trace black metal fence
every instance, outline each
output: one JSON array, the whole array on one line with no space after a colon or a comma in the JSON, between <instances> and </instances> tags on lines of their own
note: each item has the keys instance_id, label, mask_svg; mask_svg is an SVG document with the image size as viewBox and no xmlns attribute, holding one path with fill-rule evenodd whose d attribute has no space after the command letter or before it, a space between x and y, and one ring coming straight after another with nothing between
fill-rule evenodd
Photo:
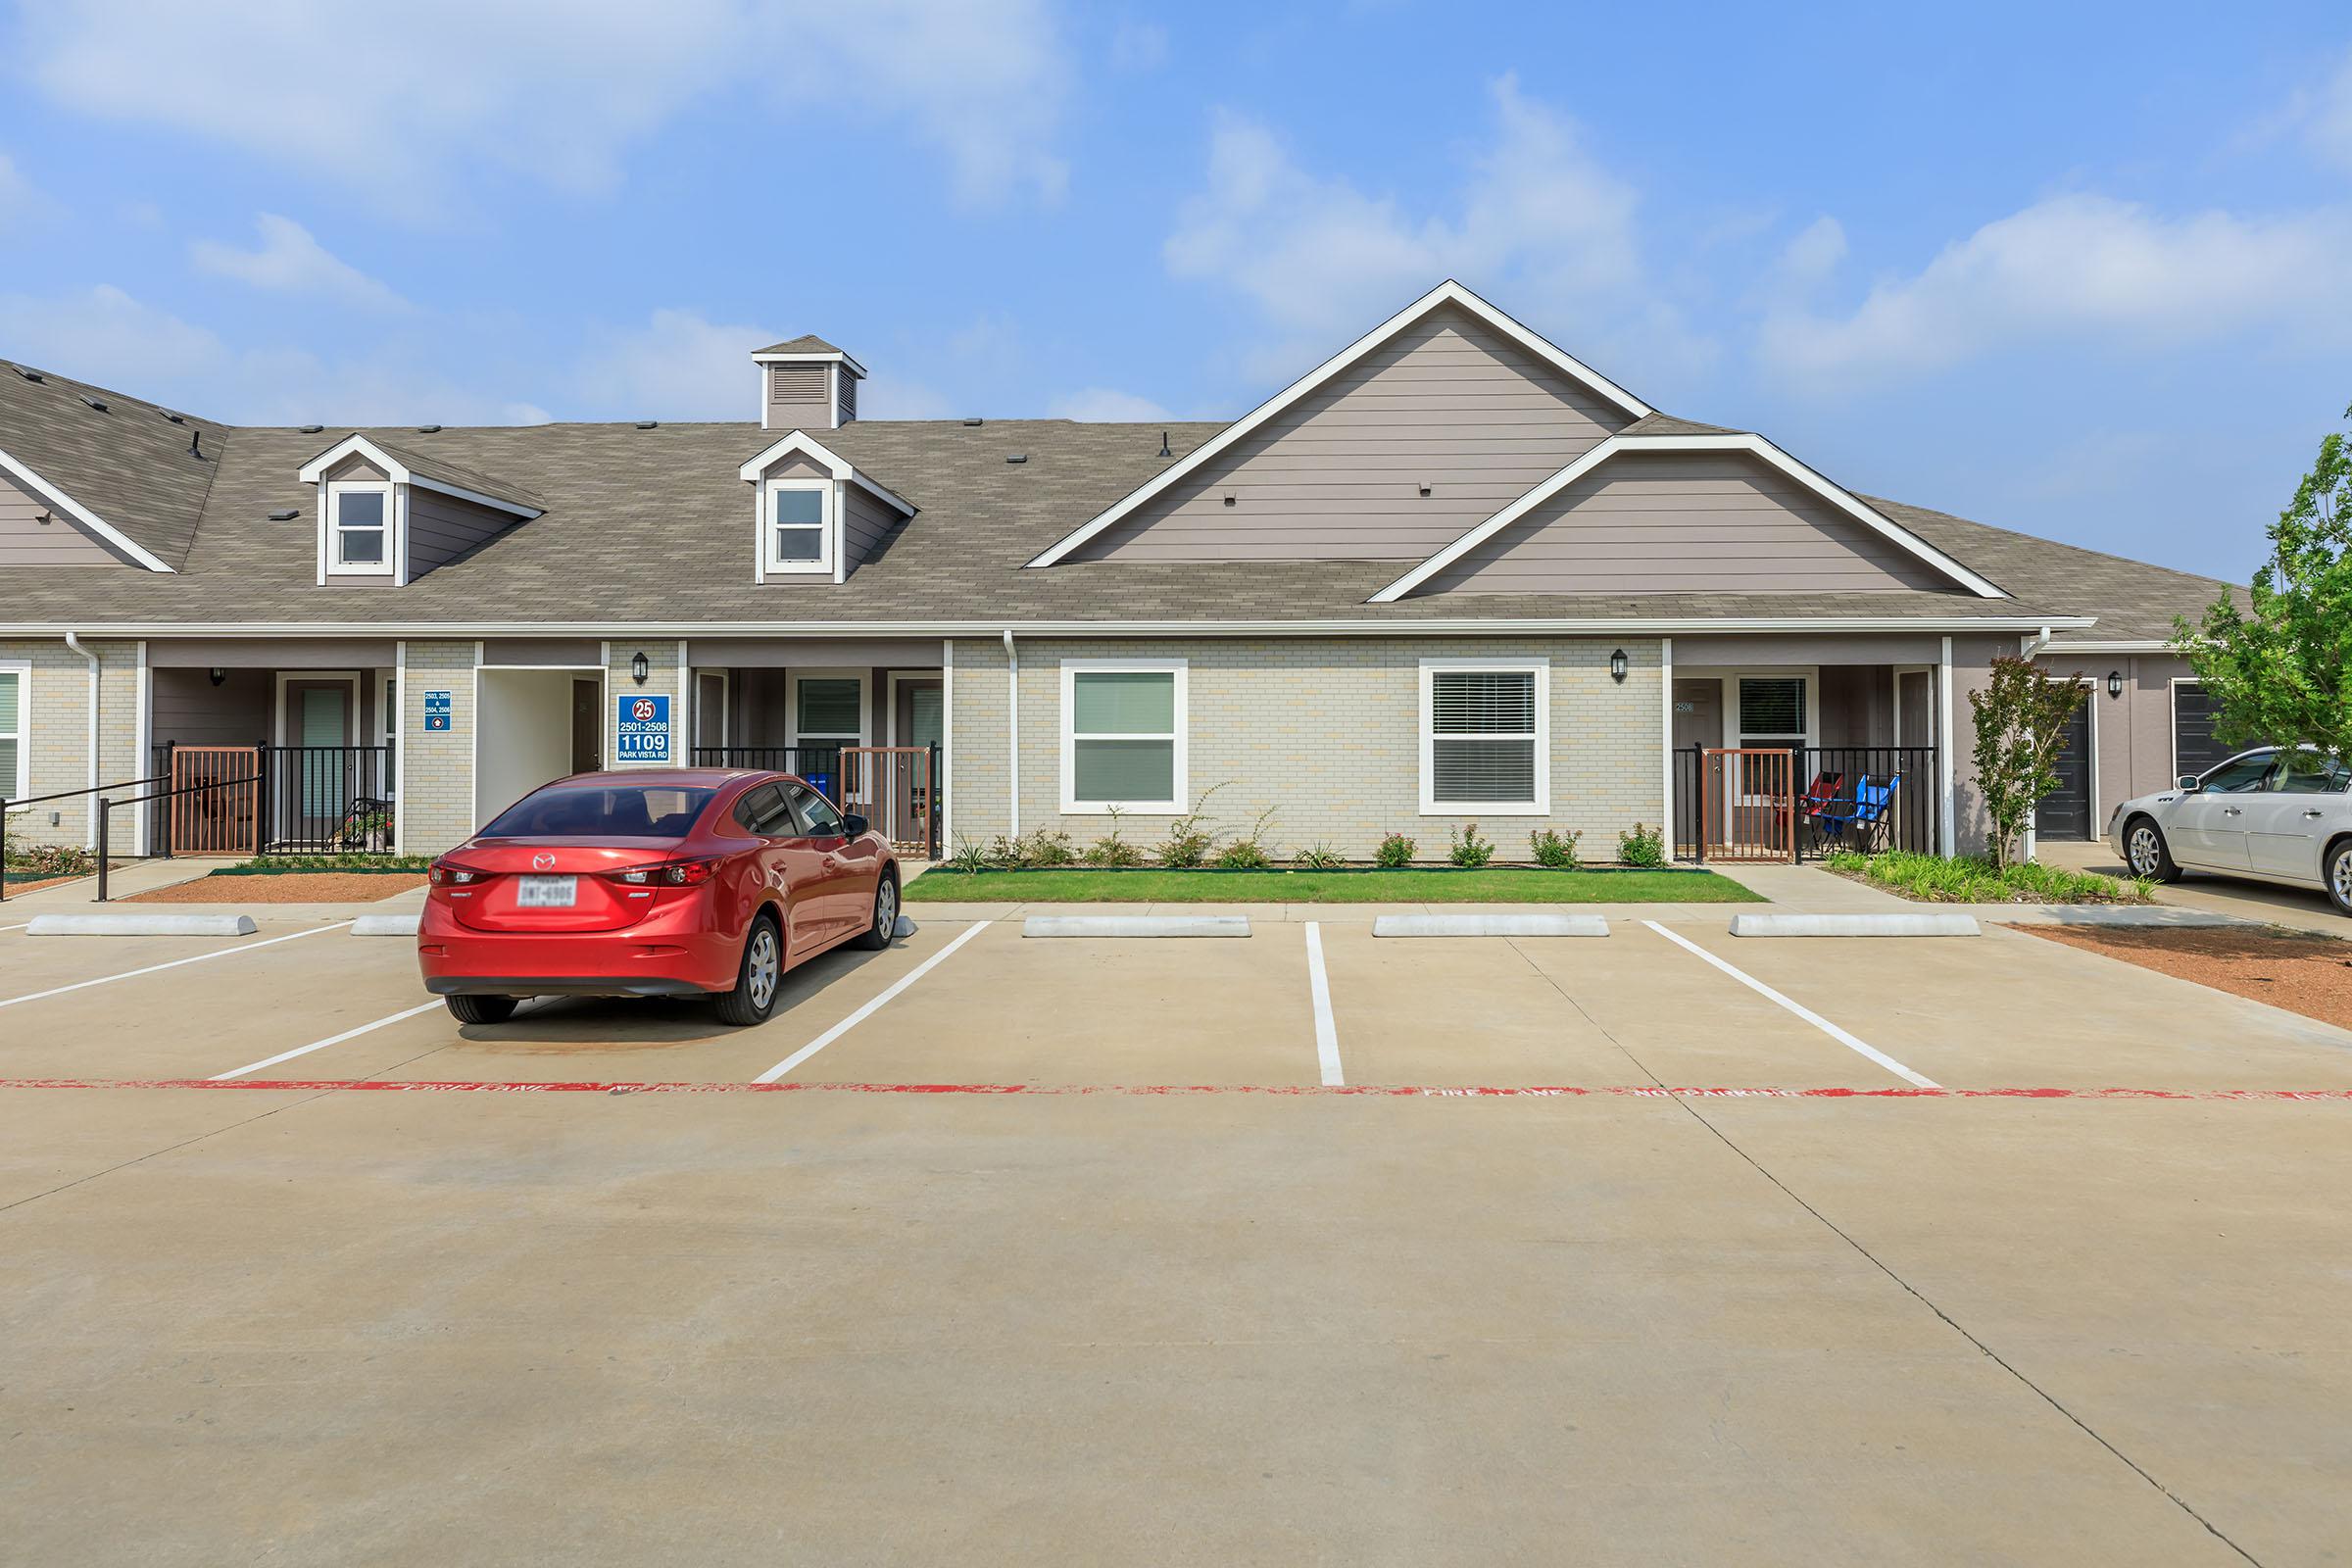
<instances>
[{"instance_id":1,"label":"black metal fence","mask_svg":"<svg viewBox=\"0 0 2352 1568\"><path fill-rule=\"evenodd\" d=\"M1939 769L1937 748L1883 746L1790 746L1791 800L1772 804L1795 816L1794 855L1798 861L1816 858L1838 843L1940 854ZM1731 833L1726 821L1705 822L1709 748L1691 747L1673 753L1674 802L1673 844L1676 858L1703 862L1710 845L1723 846ZM1873 820L1857 820L1855 803L1866 780L1874 791L1892 786L1892 796ZM1713 808L1720 819L1728 809L1719 797Z\"/></svg>"},{"instance_id":2,"label":"black metal fence","mask_svg":"<svg viewBox=\"0 0 2352 1568\"><path fill-rule=\"evenodd\" d=\"M839 808L842 789L841 743L789 746L754 746L697 747L690 752L692 765L754 769L790 773L804 779Z\"/></svg>"},{"instance_id":3,"label":"black metal fence","mask_svg":"<svg viewBox=\"0 0 2352 1568\"><path fill-rule=\"evenodd\" d=\"M181 788L140 803L149 812L148 842L163 853L238 852L263 855L387 852L395 850L392 749L376 746L255 746L250 766L226 769L237 777L213 787ZM154 748L154 771L177 786L191 782L181 764L201 751L217 771L223 748L191 748L165 741Z\"/></svg>"}]
</instances>

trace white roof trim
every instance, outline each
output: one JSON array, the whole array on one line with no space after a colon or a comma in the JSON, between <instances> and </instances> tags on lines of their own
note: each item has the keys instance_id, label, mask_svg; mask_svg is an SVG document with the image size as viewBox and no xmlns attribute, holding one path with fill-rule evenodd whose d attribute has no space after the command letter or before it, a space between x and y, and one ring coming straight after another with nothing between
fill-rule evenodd
<instances>
[{"instance_id":1,"label":"white roof trim","mask_svg":"<svg viewBox=\"0 0 2352 1568\"><path fill-rule=\"evenodd\" d=\"M2064 654L2176 654L2180 651L2169 641L2145 639L2092 640L2078 641L2056 640L2045 643L2036 652L2035 657Z\"/></svg>"},{"instance_id":2,"label":"white roof trim","mask_svg":"<svg viewBox=\"0 0 2352 1568\"><path fill-rule=\"evenodd\" d=\"M1983 598L2008 598L1998 587L1794 459L1759 434L1734 434L1618 435L1608 437L1528 493L1468 531L1371 597L1370 603L1391 603L1400 599L1610 458L1631 452L1737 452L1761 460Z\"/></svg>"},{"instance_id":3,"label":"white roof trim","mask_svg":"<svg viewBox=\"0 0 2352 1568\"><path fill-rule=\"evenodd\" d=\"M756 363L763 364L784 363L839 363L851 368L859 378L868 378L869 373L863 366L853 357L840 351L824 352L756 352L751 356Z\"/></svg>"},{"instance_id":4,"label":"white roof trim","mask_svg":"<svg viewBox=\"0 0 2352 1568\"><path fill-rule=\"evenodd\" d=\"M1032 567L1051 566L1313 392L1363 356L1435 310L1449 304L1464 310L1543 362L1638 419L1654 412L1647 405L1500 311L1450 277L1309 372L1027 563Z\"/></svg>"},{"instance_id":5,"label":"white roof trim","mask_svg":"<svg viewBox=\"0 0 2352 1568\"><path fill-rule=\"evenodd\" d=\"M363 456L384 471L391 481L429 490L513 514L527 520L543 515L544 510L417 473L364 435L356 433L341 440L302 466L297 474L302 482L316 484L322 482L326 469L352 456Z\"/></svg>"},{"instance_id":6,"label":"white roof trim","mask_svg":"<svg viewBox=\"0 0 2352 1568\"><path fill-rule=\"evenodd\" d=\"M826 468L835 479L857 483L907 516L912 516L918 509L893 491L873 480L805 431L795 429L739 466L739 477L747 482L758 482L767 468L788 456L801 455Z\"/></svg>"},{"instance_id":7,"label":"white roof trim","mask_svg":"<svg viewBox=\"0 0 2352 1568\"><path fill-rule=\"evenodd\" d=\"M152 571L175 575L175 569L74 500L62 489L43 478L31 468L5 451L0 449L0 466L29 488L55 500L72 518L131 558L134 562Z\"/></svg>"},{"instance_id":8,"label":"white roof trim","mask_svg":"<svg viewBox=\"0 0 2352 1568\"><path fill-rule=\"evenodd\" d=\"M1644 616L1304 620L938 620L796 621L786 625L773 619L707 622L518 621L89 622L0 622L0 635L56 637L71 629L80 634L166 640L177 637L394 637L413 638L581 637L614 640L647 637L743 636L788 641L810 637L925 637L998 639L1006 628L1024 637L1058 636L1105 639L1181 636L1491 636L1514 634L1860 633L1944 631L1978 633L2087 628L2095 622L2090 616L1933 614L1914 616Z\"/></svg>"}]
</instances>

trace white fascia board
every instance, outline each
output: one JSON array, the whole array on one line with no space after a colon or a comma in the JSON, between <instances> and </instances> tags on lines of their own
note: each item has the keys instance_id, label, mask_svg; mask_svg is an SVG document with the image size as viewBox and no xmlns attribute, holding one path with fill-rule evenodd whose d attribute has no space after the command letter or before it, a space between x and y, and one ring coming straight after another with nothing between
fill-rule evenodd
<instances>
[{"instance_id":1,"label":"white fascia board","mask_svg":"<svg viewBox=\"0 0 2352 1568\"><path fill-rule=\"evenodd\" d=\"M1601 617L1292 620L964 621L750 621L615 623L611 621L432 622L424 621L183 622L0 623L0 636L58 637L69 628L86 636L159 639L234 635L253 638L331 636L452 640L506 637L576 637L619 640L687 637L758 637L775 640L851 637L984 637L994 642L1008 626L1017 637L1121 638L1136 637L1637 635L1725 633L2003 633L2090 627L2093 617L2035 615L1685 617Z\"/></svg>"},{"instance_id":2,"label":"white fascia board","mask_svg":"<svg viewBox=\"0 0 2352 1568\"><path fill-rule=\"evenodd\" d=\"M1032 567L1050 566L1317 390L1363 356L1439 308L1449 305L1461 308L1545 364L1638 419L1654 412L1646 404L1449 278L1310 371L1026 564Z\"/></svg>"},{"instance_id":3,"label":"white fascia board","mask_svg":"<svg viewBox=\"0 0 2352 1568\"><path fill-rule=\"evenodd\" d=\"M364 457L383 470L392 482L425 489L503 512L529 520L543 514L543 510L417 473L362 434L355 433L334 444L301 466L297 477L304 483L318 484L323 481L326 469L352 456Z\"/></svg>"},{"instance_id":4,"label":"white fascia board","mask_svg":"<svg viewBox=\"0 0 2352 1568\"><path fill-rule=\"evenodd\" d=\"M758 364L798 363L834 363L844 365L861 378L869 378L869 372L861 364L846 353L837 351L805 353L775 352L760 352L752 355L752 359Z\"/></svg>"},{"instance_id":5,"label":"white fascia board","mask_svg":"<svg viewBox=\"0 0 2352 1568\"><path fill-rule=\"evenodd\" d=\"M739 477L746 482L757 483L762 478L765 469L787 457L804 456L822 466L837 480L855 483L907 516L915 515L916 508L888 488L875 481L803 430L793 430L739 466Z\"/></svg>"},{"instance_id":6,"label":"white fascia board","mask_svg":"<svg viewBox=\"0 0 2352 1568\"><path fill-rule=\"evenodd\" d=\"M72 518L131 558L134 562L152 571L175 575L172 567L80 504L65 491L45 479L29 466L4 450L0 450L0 469L9 472L29 489L52 500Z\"/></svg>"},{"instance_id":7,"label":"white fascia board","mask_svg":"<svg viewBox=\"0 0 2352 1568\"><path fill-rule=\"evenodd\" d=\"M2075 654L2112 654L2129 655L2177 654L2180 651L2169 640L2052 640L2036 651L2036 657Z\"/></svg>"},{"instance_id":8,"label":"white fascia board","mask_svg":"<svg viewBox=\"0 0 2352 1568\"><path fill-rule=\"evenodd\" d=\"M1984 598L2007 599L2004 591L1757 434L1614 435L1603 441L1494 515L1486 519L1372 596L1370 603L1392 603L1405 596L1611 457L1629 453L1687 452L1731 452L1751 456L1767 464L1966 588Z\"/></svg>"}]
</instances>

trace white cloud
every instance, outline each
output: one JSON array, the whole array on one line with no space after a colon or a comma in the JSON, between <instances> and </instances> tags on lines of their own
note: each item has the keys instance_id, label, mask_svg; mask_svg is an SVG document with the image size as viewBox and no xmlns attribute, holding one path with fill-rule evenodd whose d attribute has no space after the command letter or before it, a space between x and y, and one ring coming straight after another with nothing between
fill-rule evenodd
<instances>
[{"instance_id":1,"label":"white cloud","mask_svg":"<svg viewBox=\"0 0 2352 1568\"><path fill-rule=\"evenodd\" d=\"M1053 400L1049 407L1051 416L1081 421L1120 422L1144 422L1170 418L1169 411L1150 399L1110 388L1091 387Z\"/></svg>"},{"instance_id":2,"label":"white cloud","mask_svg":"<svg viewBox=\"0 0 2352 1568\"><path fill-rule=\"evenodd\" d=\"M693 311L671 308L655 311L645 325L617 332L583 356L574 385L590 404L614 417L739 420L759 417L760 380L751 354L785 335L758 324L714 324Z\"/></svg>"},{"instance_id":3,"label":"white cloud","mask_svg":"<svg viewBox=\"0 0 2352 1568\"><path fill-rule=\"evenodd\" d=\"M1342 176L1322 177L1300 168L1269 129L1243 117L1220 113L1213 126L1206 190L1185 203L1163 254L1175 276L1220 282L1250 298L1285 341L1250 358L1253 374L1296 372L1449 274L1495 298L1582 356L1612 348L1646 365L1692 363L1711 351L1650 288L1640 245L1637 192L1586 152L1573 120L1523 96L1508 74L1492 85L1493 132L1442 213L1416 214L1393 196L1366 193Z\"/></svg>"},{"instance_id":4,"label":"white cloud","mask_svg":"<svg viewBox=\"0 0 2352 1568\"><path fill-rule=\"evenodd\" d=\"M0 216L15 216L28 209L37 197L34 187L19 171L11 158L5 152L0 152Z\"/></svg>"},{"instance_id":5,"label":"white cloud","mask_svg":"<svg viewBox=\"0 0 2352 1568\"><path fill-rule=\"evenodd\" d=\"M1778 270L1785 283L1801 289L1822 282L1831 276L1846 254L1847 242L1842 226L1833 218L1825 216L1817 219L1789 242L1781 256Z\"/></svg>"},{"instance_id":6,"label":"white cloud","mask_svg":"<svg viewBox=\"0 0 2352 1568\"><path fill-rule=\"evenodd\" d=\"M2271 326L2339 338L2352 315L2352 224L2342 213L2319 212L2257 220L2215 211L2178 219L2161 218L2134 204L2092 195L2059 196L1996 220L1949 246L1916 274L1880 282L1849 315L1827 315L1789 305L1767 314L1759 342L1766 363L1791 373L1828 376L1936 369L2025 343L2058 339L2155 348Z\"/></svg>"},{"instance_id":7,"label":"white cloud","mask_svg":"<svg viewBox=\"0 0 2352 1568\"><path fill-rule=\"evenodd\" d=\"M199 270L273 292L318 295L372 309L402 308L407 303L386 284L357 270L325 250L302 224L282 216L265 213L257 216L260 246L249 252L216 240L192 241L190 257Z\"/></svg>"},{"instance_id":8,"label":"white cloud","mask_svg":"<svg viewBox=\"0 0 2352 1568\"><path fill-rule=\"evenodd\" d=\"M488 166L573 192L601 193L618 181L623 153L699 100L739 92L746 136L771 135L780 117L832 135L845 113L864 123L895 123L945 159L958 199L979 204L1024 192L1058 198L1067 170L1054 150L1071 76L1059 27L1042 0L979 9L949 0L884 0L850 7L813 0L668 0L654 17L633 0L417 0L392 7L256 0L229 7L190 7L173 0L54 0L25 13L19 59L49 97L83 114L169 125L318 175L334 187L414 216L450 205L454 173Z\"/></svg>"},{"instance_id":9,"label":"white cloud","mask_svg":"<svg viewBox=\"0 0 2352 1568\"><path fill-rule=\"evenodd\" d=\"M2348 53L2328 78L2316 89L2298 94L2290 109L2290 117L2299 123L2305 142L2317 156L2340 170L2352 172L2352 53Z\"/></svg>"}]
</instances>

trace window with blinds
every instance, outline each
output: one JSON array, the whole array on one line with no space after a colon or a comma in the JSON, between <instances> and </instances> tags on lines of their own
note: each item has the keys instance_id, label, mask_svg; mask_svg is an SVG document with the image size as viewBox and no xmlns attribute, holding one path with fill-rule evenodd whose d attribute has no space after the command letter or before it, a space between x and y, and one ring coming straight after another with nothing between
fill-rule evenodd
<instances>
[{"instance_id":1,"label":"window with blinds","mask_svg":"<svg viewBox=\"0 0 2352 1568\"><path fill-rule=\"evenodd\" d=\"M769 366L770 401L781 403L822 403L826 395L827 366L820 364L776 364Z\"/></svg>"},{"instance_id":2,"label":"window with blinds","mask_svg":"<svg viewBox=\"0 0 2352 1568\"><path fill-rule=\"evenodd\" d=\"M1184 798L1185 666L1178 661L1133 664L1067 663L1063 666L1062 808L1066 811L1137 810L1179 811Z\"/></svg>"},{"instance_id":3,"label":"window with blinds","mask_svg":"<svg viewBox=\"0 0 2352 1568\"><path fill-rule=\"evenodd\" d=\"M1807 732L1807 683L1803 677L1774 677L1766 678L1741 678L1739 683L1739 729L1741 747L1768 747L1803 743Z\"/></svg>"},{"instance_id":4,"label":"window with blinds","mask_svg":"<svg viewBox=\"0 0 2352 1568\"><path fill-rule=\"evenodd\" d=\"M27 749L24 745L24 690L28 672L24 668L0 669L0 789L12 798L23 799L30 794L27 777Z\"/></svg>"},{"instance_id":5,"label":"window with blinds","mask_svg":"<svg viewBox=\"0 0 2352 1568\"><path fill-rule=\"evenodd\" d=\"M1424 665L1422 809L1433 814L1480 810L1540 812L1548 808L1544 708L1547 669L1543 665L1455 667Z\"/></svg>"},{"instance_id":6,"label":"window with blinds","mask_svg":"<svg viewBox=\"0 0 2352 1568\"><path fill-rule=\"evenodd\" d=\"M862 683L857 678L810 677L797 680L797 739L804 743L859 742L863 704Z\"/></svg>"}]
</instances>

